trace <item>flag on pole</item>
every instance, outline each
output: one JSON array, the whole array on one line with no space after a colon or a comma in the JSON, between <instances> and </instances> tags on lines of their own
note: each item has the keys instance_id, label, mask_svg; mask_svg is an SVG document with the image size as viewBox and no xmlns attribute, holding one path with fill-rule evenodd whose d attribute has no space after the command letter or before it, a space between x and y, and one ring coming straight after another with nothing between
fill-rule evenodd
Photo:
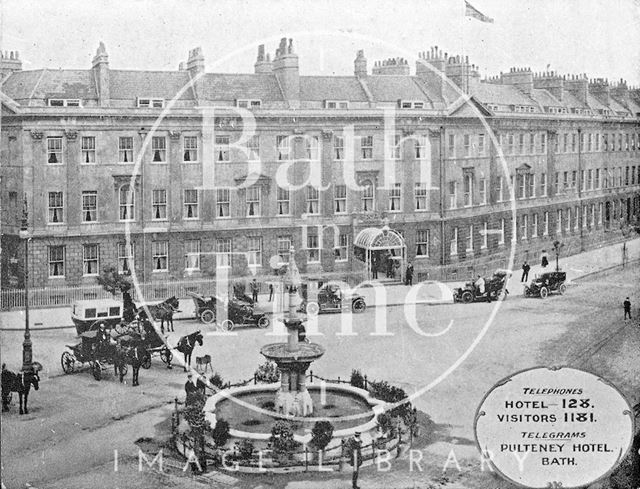
<instances>
[{"instance_id":1,"label":"flag on pole","mask_svg":"<svg viewBox=\"0 0 640 489\"><path fill-rule=\"evenodd\" d=\"M483 14L465 0L465 16L474 18L483 22L489 23L493 23L494 21L493 19Z\"/></svg>"}]
</instances>

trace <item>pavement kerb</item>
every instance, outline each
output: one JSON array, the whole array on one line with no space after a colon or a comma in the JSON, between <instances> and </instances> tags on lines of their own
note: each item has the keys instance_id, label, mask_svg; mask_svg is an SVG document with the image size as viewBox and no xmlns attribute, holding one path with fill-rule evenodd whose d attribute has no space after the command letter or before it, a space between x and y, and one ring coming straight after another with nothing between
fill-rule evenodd
<instances>
[{"instance_id":1,"label":"pavement kerb","mask_svg":"<svg viewBox=\"0 0 640 489\"><path fill-rule=\"evenodd\" d=\"M623 264L616 264L576 276L567 280L567 285L575 285L574 282L587 278L594 275L618 268L622 268ZM453 304L454 302L447 300L434 299L432 300L417 300L410 305L434 305ZM72 324L61 326L31 326L30 330L46 330L69 329L76 327ZM386 307L396 307L406 305L405 302L399 301L397 302L391 302L384 304L368 304L367 308ZM24 331L24 327L0 327L0 331ZM629 260L625 265L630 265L640 263L640 258ZM450 282L442 282L445 284L451 283L452 284L460 283L460 281L452 281ZM389 287L404 286L400 284L394 284ZM51 309L57 309L63 306L51 307ZM4 314L9 311L3 311Z\"/></svg>"}]
</instances>

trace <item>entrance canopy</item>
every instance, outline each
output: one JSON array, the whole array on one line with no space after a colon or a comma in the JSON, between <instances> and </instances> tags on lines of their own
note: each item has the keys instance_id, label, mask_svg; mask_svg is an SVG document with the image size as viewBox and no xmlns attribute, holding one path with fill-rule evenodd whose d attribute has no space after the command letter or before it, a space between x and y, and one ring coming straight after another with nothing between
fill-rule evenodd
<instances>
[{"instance_id":1,"label":"entrance canopy","mask_svg":"<svg viewBox=\"0 0 640 489\"><path fill-rule=\"evenodd\" d=\"M405 249L405 242L403 237L395 231L391 230L387 225L382 228L367 228L362 230L356 237L354 241L354 247L358 247L367 250L380 250L401 249Z\"/></svg>"}]
</instances>

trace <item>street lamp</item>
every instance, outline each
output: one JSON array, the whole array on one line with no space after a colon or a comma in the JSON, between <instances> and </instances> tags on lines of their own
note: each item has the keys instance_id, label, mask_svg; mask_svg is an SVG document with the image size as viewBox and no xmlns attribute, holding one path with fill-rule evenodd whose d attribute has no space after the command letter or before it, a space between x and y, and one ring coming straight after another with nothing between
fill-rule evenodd
<instances>
[{"instance_id":1,"label":"street lamp","mask_svg":"<svg viewBox=\"0 0 640 489\"><path fill-rule=\"evenodd\" d=\"M565 245L558 240L553 241L553 246L556 256L556 272L560 271L559 266L559 258L560 250Z\"/></svg>"},{"instance_id":2,"label":"street lamp","mask_svg":"<svg viewBox=\"0 0 640 489\"><path fill-rule=\"evenodd\" d=\"M25 313L25 329L23 345L23 359L22 372L30 372L33 370L32 353L32 344L30 335L29 312L29 241L30 239L28 231L28 215L27 198L25 193L24 200L22 221L19 236L24 242L24 250L25 254L24 265L24 291Z\"/></svg>"}]
</instances>

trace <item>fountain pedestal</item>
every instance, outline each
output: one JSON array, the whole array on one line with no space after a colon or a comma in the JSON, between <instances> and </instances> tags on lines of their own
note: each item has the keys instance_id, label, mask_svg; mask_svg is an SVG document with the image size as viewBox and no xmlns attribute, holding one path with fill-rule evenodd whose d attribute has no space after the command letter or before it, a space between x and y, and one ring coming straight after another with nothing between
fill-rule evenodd
<instances>
[{"instance_id":1,"label":"fountain pedestal","mask_svg":"<svg viewBox=\"0 0 640 489\"><path fill-rule=\"evenodd\" d=\"M310 416L313 412L313 403L306 387L306 373L312 361L322 356L325 350L322 346L314 343L299 342L299 332L302 326L302 321L295 317L290 317L284 321L288 331L288 343L278 343L265 345L261 350L261 354L270 360L276 362L280 371L280 386L275 398L275 408L277 413L294 416Z\"/></svg>"}]
</instances>

